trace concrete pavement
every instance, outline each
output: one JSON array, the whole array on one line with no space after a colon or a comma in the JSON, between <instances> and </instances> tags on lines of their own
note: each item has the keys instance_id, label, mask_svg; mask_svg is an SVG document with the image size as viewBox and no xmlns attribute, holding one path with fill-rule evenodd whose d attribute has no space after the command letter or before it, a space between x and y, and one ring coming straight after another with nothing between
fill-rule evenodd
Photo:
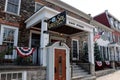
<instances>
[{"instance_id":1,"label":"concrete pavement","mask_svg":"<svg viewBox=\"0 0 120 80\"><path fill-rule=\"evenodd\" d=\"M110 74L100 77L99 77L95 80L120 80L120 70L116 71Z\"/></svg>"}]
</instances>

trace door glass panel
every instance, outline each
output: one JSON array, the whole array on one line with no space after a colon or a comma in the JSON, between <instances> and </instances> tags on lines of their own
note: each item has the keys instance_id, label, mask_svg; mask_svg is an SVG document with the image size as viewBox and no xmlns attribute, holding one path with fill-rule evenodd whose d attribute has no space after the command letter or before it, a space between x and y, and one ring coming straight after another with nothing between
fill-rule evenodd
<instances>
[{"instance_id":1,"label":"door glass panel","mask_svg":"<svg viewBox=\"0 0 120 80\"><path fill-rule=\"evenodd\" d=\"M73 41L73 57L77 58L77 41Z\"/></svg>"},{"instance_id":2,"label":"door glass panel","mask_svg":"<svg viewBox=\"0 0 120 80\"><path fill-rule=\"evenodd\" d=\"M62 56L59 56L59 76L62 76Z\"/></svg>"},{"instance_id":3,"label":"door glass panel","mask_svg":"<svg viewBox=\"0 0 120 80\"><path fill-rule=\"evenodd\" d=\"M40 34L38 34L32 33L32 36L31 47L39 47L40 45Z\"/></svg>"}]
</instances>

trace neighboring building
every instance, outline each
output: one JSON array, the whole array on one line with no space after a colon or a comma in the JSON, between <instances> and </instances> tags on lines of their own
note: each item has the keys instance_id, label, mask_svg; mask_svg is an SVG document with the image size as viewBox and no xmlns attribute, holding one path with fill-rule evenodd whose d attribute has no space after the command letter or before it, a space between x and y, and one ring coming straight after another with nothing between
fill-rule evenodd
<instances>
[{"instance_id":1,"label":"neighboring building","mask_svg":"<svg viewBox=\"0 0 120 80\"><path fill-rule=\"evenodd\" d=\"M110 52L110 60L113 61L119 62L120 58L120 21L112 15L106 10L106 11L94 17L94 21L95 20L99 22L112 30L112 33L109 33L109 37L110 43L108 45Z\"/></svg>"},{"instance_id":2,"label":"neighboring building","mask_svg":"<svg viewBox=\"0 0 120 80\"><path fill-rule=\"evenodd\" d=\"M92 19L91 24L95 26L94 33L94 42L96 42L98 44L100 52L100 56L102 59L102 61L110 61L110 49L108 45L112 42L112 36L111 38L113 30L102 24L94 20L93 21ZM99 36L101 37L98 37Z\"/></svg>"},{"instance_id":3,"label":"neighboring building","mask_svg":"<svg viewBox=\"0 0 120 80\"><path fill-rule=\"evenodd\" d=\"M23 59L23 58L18 57L16 50L14 49L10 52L6 52L1 58L0 62L0 79L2 80L6 79L7 80L13 79L30 80L37 80L35 79L43 80L47 79L52 80L61 78L61 80L70 80L71 76L71 72L72 74L72 79L80 78L83 77L83 79L87 75L91 76L95 74L94 63L94 59L93 38L93 31L94 27L90 23L91 17L88 15L69 5L61 1L57 0L0 0L0 51L2 55L6 49L9 51L11 50L8 50L12 47L33 47L36 49L33 54L33 55ZM66 22L63 26L50 28L49 27L46 21L56 15L66 10ZM84 44L88 43L88 55L87 53L89 63L85 64L82 62L82 58L84 54L84 50L83 49ZM65 20L64 17L57 16L58 20ZM89 72L83 72L83 70L81 70L80 66L86 69ZM51 53L53 51L49 49L54 49L53 53L58 52L57 57L55 54ZM55 18L51 19L54 23L55 19ZM59 43L56 41L59 41L63 43ZM61 55L62 53L67 55ZM19 66L21 65L27 65L25 66ZM30 62L31 60L32 58L32 63ZM49 45L54 44L51 46ZM9 63L9 66L5 66L8 65ZM28 62L26 61L29 60Z\"/></svg>"}]
</instances>

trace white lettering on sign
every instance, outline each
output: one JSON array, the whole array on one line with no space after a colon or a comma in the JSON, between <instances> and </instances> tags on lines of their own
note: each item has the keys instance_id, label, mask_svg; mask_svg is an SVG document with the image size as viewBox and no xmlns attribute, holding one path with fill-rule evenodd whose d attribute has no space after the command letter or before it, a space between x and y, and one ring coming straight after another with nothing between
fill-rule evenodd
<instances>
[{"instance_id":1,"label":"white lettering on sign","mask_svg":"<svg viewBox=\"0 0 120 80\"><path fill-rule=\"evenodd\" d=\"M85 27L77 23L71 22L69 20L69 24L76 26L83 28Z\"/></svg>"}]
</instances>

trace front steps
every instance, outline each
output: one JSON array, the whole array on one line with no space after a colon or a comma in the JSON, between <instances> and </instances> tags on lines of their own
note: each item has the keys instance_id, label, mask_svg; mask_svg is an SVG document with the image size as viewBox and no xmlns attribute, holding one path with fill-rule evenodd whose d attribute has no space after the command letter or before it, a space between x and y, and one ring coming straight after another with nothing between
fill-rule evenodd
<instances>
[{"instance_id":1,"label":"front steps","mask_svg":"<svg viewBox=\"0 0 120 80\"><path fill-rule=\"evenodd\" d=\"M72 67L73 68L72 75L72 80L95 80L96 77L91 75L86 71L79 66L80 65L73 64Z\"/></svg>"}]
</instances>

